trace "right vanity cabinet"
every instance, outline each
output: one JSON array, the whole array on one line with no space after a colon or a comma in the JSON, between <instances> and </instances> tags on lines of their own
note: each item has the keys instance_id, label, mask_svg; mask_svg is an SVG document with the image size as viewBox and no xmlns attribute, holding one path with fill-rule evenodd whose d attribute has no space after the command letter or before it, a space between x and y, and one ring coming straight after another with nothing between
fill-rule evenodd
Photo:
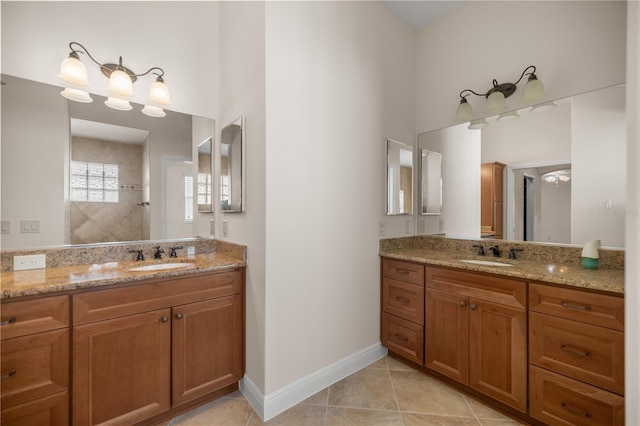
<instances>
[{"instance_id":1,"label":"right vanity cabinet","mask_svg":"<svg viewBox=\"0 0 640 426\"><path fill-rule=\"evenodd\" d=\"M624 425L624 298L532 283L529 287L529 306L530 416L550 424Z\"/></svg>"},{"instance_id":2,"label":"right vanity cabinet","mask_svg":"<svg viewBox=\"0 0 640 426\"><path fill-rule=\"evenodd\" d=\"M426 267L425 314L425 366L525 413L527 405L526 318L526 283L498 277L439 268Z\"/></svg>"}]
</instances>

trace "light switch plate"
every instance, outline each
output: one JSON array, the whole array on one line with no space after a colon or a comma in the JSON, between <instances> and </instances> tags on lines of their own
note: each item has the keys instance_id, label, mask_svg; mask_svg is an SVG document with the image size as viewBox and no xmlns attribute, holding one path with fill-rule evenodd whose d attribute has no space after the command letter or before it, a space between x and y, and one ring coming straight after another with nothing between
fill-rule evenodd
<instances>
[{"instance_id":1,"label":"light switch plate","mask_svg":"<svg viewBox=\"0 0 640 426\"><path fill-rule=\"evenodd\" d=\"M14 271L26 270L37 269L44 269L46 266L46 256L43 254L39 254L37 255L14 256Z\"/></svg>"},{"instance_id":2,"label":"light switch plate","mask_svg":"<svg viewBox=\"0 0 640 426\"><path fill-rule=\"evenodd\" d=\"M4 234L10 234L11 232L11 222L9 221L1 221L1 233Z\"/></svg>"},{"instance_id":3,"label":"light switch plate","mask_svg":"<svg viewBox=\"0 0 640 426\"><path fill-rule=\"evenodd\" d=\"M39 220L21 220L21 233L38 233L40 232L39 227Z\"/></svg>"},{"instance_id":4,"label":"light switch plate","mask_svg":"<svg viewBox=\"0 0 640 426\"><path fill-rule=\"evenodd\" d=\"M223 221L223 237L228 237L228 221Z\"/></svg>"}]
</instances>

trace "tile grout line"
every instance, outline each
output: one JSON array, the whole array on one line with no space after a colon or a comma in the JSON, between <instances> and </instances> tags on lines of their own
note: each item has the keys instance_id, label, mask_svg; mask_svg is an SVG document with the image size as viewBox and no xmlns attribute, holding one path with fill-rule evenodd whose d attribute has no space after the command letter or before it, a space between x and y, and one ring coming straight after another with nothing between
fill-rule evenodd
<instances>
[{"instance_id":1,"label":"tile grout line","mask_svg":"<svg viewBox=\"0 0 640 426\"><path fill-rule=\"evenodd\" d=\"M478 417L475 411L464 394L461 393L461 395L463 399L473 415L474 415L474 417L480 426L482 426L482 422L481 421Z\"/></svg>"},{"instance_id":2,"label":"tile grout line","mask_svg":"<svg viewBox=\"0 0 640 426\"><path fill-rule=\"evenodd\" d=\"M400 406L395 387L392 375L391 374L391 369L389 368L387 355L384 359L387 371L393 393L394 399L396 403L397 411L400 421L400 423L404 426L404 421L400 408Z\"/></svg>"}]
</instances>

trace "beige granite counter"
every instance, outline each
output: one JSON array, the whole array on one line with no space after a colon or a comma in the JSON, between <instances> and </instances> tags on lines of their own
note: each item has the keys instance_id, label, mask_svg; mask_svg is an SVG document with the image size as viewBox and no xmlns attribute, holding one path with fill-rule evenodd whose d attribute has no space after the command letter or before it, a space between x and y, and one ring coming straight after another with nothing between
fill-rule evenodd
<instances>
[{"instance_id":1,"label":"beige granite counter","mask_svg":"<svg viewBox=\"0 0 640 426\"><path fill-rule=\"evenodd\" d=\"M477 250L472 248L472 244L478 244L478 241L437 238L427 241L421 236L419 241L414 238L381 240L379 254L385 257L423 263L436 266L452 267L464 270L483 272L526 280L544 282L617 294L624 295L624 252L605 254L609 259L605 266L595 270L583 269L580 264L578 248L568 247L569 252L562 254L556 245L551 251L559 252L554 257L536 255L535 251L548 252L547 247L540 244L531 246L526 243L516 243L502 240L498 244L502 245L503 257L497 258L490 255L477 256ZM491 266L462 262L463 259L504 262L513 266ZM508 246L517 246L530 253L518 252L518 260L507 259ZM492 240L490 246L498 240Z\"/></svg>"},{"instance_id":2,"label":"beige granite counter","mask_svg":"<svg viewBox=\"0 0 640 426\"><path fill-rule=\"evenodd\" d=\"M64 291L104 286L139 281L156 278L176 277L194 273L200 273L232 269L246 266L246 247L227 243L223 244L219 243L216 251L186 255L182 255L176 258L150 259L142 261L124 260L102 263L91 263L46 267L48 268L20 271L3 271L0 276L1 298L3 299L34 295L55 293ZM136 267L150 265L159 263L189 263L189 266L172 269L134 272L129 269Z\"/></svg>"}]
</instances>

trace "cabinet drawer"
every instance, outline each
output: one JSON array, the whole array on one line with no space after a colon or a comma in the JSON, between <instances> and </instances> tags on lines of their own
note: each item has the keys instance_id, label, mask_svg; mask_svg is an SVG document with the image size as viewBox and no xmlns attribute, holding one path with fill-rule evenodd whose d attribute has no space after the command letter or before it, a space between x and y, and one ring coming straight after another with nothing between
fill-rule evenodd
<instances>
[{"instance_id":1,"label":"cabinet drawer","mask_svg":"<svg viewBox=\"0 0 640 426\"><path fill-rule=\"evenodd\" d=\"M3 340L5 339L67 327L69 324L69 301L68 296L57 296L23 301L19 301L2 303L1 309L2 311L1 319L2 323L1 329L1 335Z\"/></svg>"},{"instance_id":2,"label":"cabinet drawer","mask_svg":"<svg viewBox=\"0 0 640 426\"><path fill-rule=\"evenodd\" d=\"M68 388L69 374L69 329L64 329L7 339L2 341L1 354L1 372L2 376L1 401L3 407L11 406L32 400L56 392L63 391Z\"/></svg>"},{"instance_id":3,"label":"cabinet drawer","mask_svg":"<svg viewBox=\"0 0 640 426\"><path fill-rule=\"evenodd\" d=\"M432 288L454 294L466 296L508 306L522 308L526 308L526 283L496 276L479 274L433 267L426 267L426 286Z\"/></svg>"},{"instance_id":4,"label":"cabinet drawer","mask_svg":"<svg viewBox=\"0 0 640 426\"><path fill-rule=\"evenodd\" d=\"M422 325L424 324L424 287L390 279L384 278L383 281L382 307L383 311L413 322Z\"/></svg>"},{"instance_id":5,"label":"cabinet drawer","mask_svg":"<svg viewBox=\"0 0 640 426\"><path fill-rule=\"evenodd\" d=\"M529 318L530 363L544 367L620 394L624 394L624 333L619 331L591 325L552 316L531 312Z\"/></svg>"},{"instance_id":6,"label":"cabinet drawer","mask_svg":"<svg viewBox=\"0 0 640 426\"><path fill-rule=\"evenodd\" d=\"M423 363L424 332L422 326L382 312L382 337L381 335L382 344L391 351L407 359L419 364Z\"/></svg>"},{"instance_id":7,"label":"cabinet drawer","mask_svg":"<svg viewBox=\"0 0 640 426\"><path fill-rule=\"evenodd\" d=\"M92 291L73 295L73 324L79 324L129 315L203 300L241 293L243 280L242 271L236 270L226 272L184 277L113 289Z\"/></svg>"},{"instance_id":8,"label":"cabinet drawer","mask_svg":"<svg viewBox=\"0 0 640 426\"><path fill-rule=\"evenodd\" d=\"M588 323L620 330L624 330L624 298L593 293L585 291L561 288L539 284L530 284L529 291L529 298L530 310L577 320Z\"/></svg>"},{"instance_id":9,"label":"cabinet drawer","mask_svg":"<svg viewBox=\"0 0 640 426\"><path fill-rule=\"evenodd\" d=\"M424 286L424 265L420 264L386 258L382 258L382 273L383 277L418 285Z\"/></svg>"},{"instance_id":10,"label":"cabinet drawer","mask_svg":"<svg viewBox=\"0 0 640 426\"><path fill-rule=\"evenodd\" d=\"M8 408L2 410L2 426L45 426L56 425L65 426L69 424L68 413L68 392L64 391L19 405L14 407Z\"/></svg>"},{"instance_id":11,"label":"cabinet drawer","mask_svg":"<svg viewBox=\"0 0 640 426\"><path fill-rule=\"evenodd\" d=\"M604 425L617 426L624 426L624 398L620 396L534 366L530 366L530 390L530 416L552 425L587 425L600 426Z\"/></svg>"}]
</instances>

